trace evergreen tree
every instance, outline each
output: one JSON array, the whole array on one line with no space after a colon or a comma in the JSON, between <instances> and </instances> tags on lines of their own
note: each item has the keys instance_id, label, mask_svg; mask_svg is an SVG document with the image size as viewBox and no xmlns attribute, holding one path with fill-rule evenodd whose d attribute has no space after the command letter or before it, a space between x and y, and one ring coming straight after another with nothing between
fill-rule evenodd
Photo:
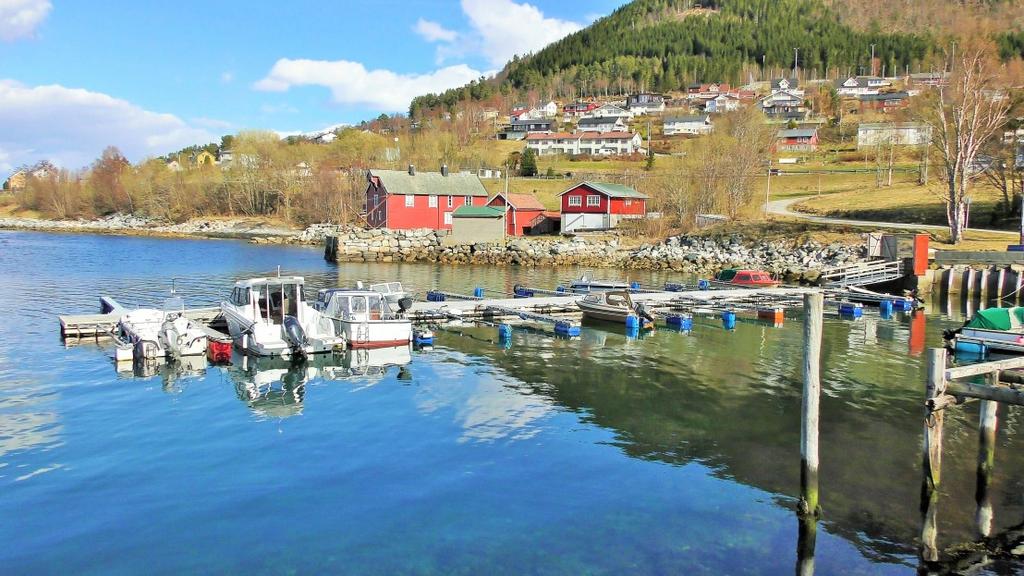
<instances>
[{"instance_id":1,"label":"evergreen tree","mask_svg":"<svg viewBox=\"0 0 1024 576\"><path fill-rule=\"evenodd\" d=\"M521 176L530 177L536 176L538 172L536 160L536 155L533 149L527 147L522 154L520 160L520 166L519 171Z\"/></svg>"}]
</instances>

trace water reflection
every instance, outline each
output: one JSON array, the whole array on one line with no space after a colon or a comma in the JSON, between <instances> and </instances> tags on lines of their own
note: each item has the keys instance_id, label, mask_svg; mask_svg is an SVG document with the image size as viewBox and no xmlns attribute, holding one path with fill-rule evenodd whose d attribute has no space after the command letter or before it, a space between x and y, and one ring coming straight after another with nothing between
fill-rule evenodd
<instances>
[{"instance_id":1,"label":"water reflection","mask_svg":"<svg viewBox=\"0 0 1024 576\"><path fill-rule=\"evenodd\" d=\"M411 381L411 373L407 366L412 360L411 347L407 345L390 348L364 349L349 350L339 353L315 355L301 360L237 355L231 366L225 367L224 371L233 384L238 398L244 402L258 415L273 418L285 418L301 414L304 406L307 384L316 379L335 381L350 379L361 386L371 386L384 378L393 370L401 381Z\"/></svg>"}]
</instances>

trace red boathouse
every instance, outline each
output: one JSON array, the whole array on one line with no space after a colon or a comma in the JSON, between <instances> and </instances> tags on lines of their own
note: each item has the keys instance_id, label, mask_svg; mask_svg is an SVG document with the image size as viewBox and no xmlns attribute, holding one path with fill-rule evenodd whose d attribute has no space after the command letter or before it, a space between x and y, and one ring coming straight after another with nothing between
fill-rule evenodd
<instances>
[{"instance_id":1,"label":"red boathouse","mask_svg":"<svg viewBox=\"0 0 1024 576\"><path fill-rule=\"evenodd\" d=\"M442 166L441 172L417 172L411 164L407 171L370 169L367 173L366 206L365 218L368 225L373 228L406 229L427 228L437 230L452 230L452 213L462 205L483 206L487 203L487 193L477 175L468 173L449 173L447 166Z\"/></svg>"}]
</instances>

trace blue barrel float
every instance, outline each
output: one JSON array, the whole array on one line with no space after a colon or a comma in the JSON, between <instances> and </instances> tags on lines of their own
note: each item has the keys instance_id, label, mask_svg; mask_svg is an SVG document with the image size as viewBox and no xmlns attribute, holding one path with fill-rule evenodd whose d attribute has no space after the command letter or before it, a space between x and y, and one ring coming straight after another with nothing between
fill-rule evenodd
<instances>
[{"instance_id":1,"label":"blue barrel float","mask_svg":"<svg viewBox=\"0 0 1024 576\"><path fill-rule=\"evenodd\" d=\"M640 321L638 316L630 314L626 316L625 322L625 326L629 329L639 329L640 325Z\"/></svg>"},{"instance_id":2,"label":"blue barrel float","mask_svg":"<svg viewBox=\"0 0 1024 576\"><path fill-rule=\"evenodd\" d=\"M512 336L512 329L511 325L507 324L500 324L498 327L498 335L500 341L510 340Z\"/></svg>"},{"instance_id":3,"label":"blue barrel float","mask_svg":"<svg viewBox=\"0 0 1024 576\"><path fill-rule=\"evenodd\" d=\"M673 314L666 316L666 323L669 327L688 332L692 330L693 326L693 321L692 316L680 314Z\"/></svg>"},{"instance_id":4,"label":"blue barrel float","mask_svg":"<svg viewBox=\"0 0 1024 576\"><path fill-rule=\"evenodd\" d=\"M905 312L912 312L914 308L914 301L910 298L904 298L897 301L897 310Z\"/></svg>"},{"instance_id":5,"label":"blue barrel float","mask_svg":"<svg viewBox=\"0 0 1024 576\"><path fill-rule=\"evenodd\" d=\"M973 358L984 358L987 354L987 347L983 342L967 341L957 339L955 343L954 354L958 359Z\"/></svg>"},{"instance_id":6,"label":"blue barrel float","mask_svg":"<svg viewBox=\"0 0 1024 576\"><path fill-rule=\"evenodd\" d=\"M630 290L637 291L641 289L641 285L638 281L634 281L630 283Z\"/></svg>"},{"instance_id":7,"label":"blue barrel float","mask_svg":"<svg viewBox=\"0 0 1024 576\"><path fill-rule=\"evenodd\" d=\"M428 291L426 295L427 301L434 302L441 302L445 301L445 294L441 292L435 291Z\"/></svg>"},{"instance_id":8,"label":"blue barrel float","mask_svg":"<svg viewBox=\"0 0 1024 576\"><path fill-rule=\"evenodd\" d=\"M698 289L701 290L709 290L710 288L710 281L706 279L700 279L698 282Z\"/></svg>"},{"instance_id":9,"label":"blue barrel float","mask_svg":"<svg viewBox=\"0 0 1024 576\"><path fill-rule=\"evenodd\" d=\"M852 319L861 318L863 314L862 306L856 303L844 302L839 303L838 311L840 316L847 319Z\"/></svg>"},{"instance_id":10,"label":"blue barrel float","mask_svg":"<svg viewBox=\"0 0 1024 576\"><path fill-rule=\"evenodd\" d=\"M722 313L722 318L723 328L727 330L734 330L736 326L736 313L733 311L726 311Z\"/></svg>"},{"instance_id":11,"label":"blue barrel float","mask_svg":"<svg viewBox=\"0 0 1024 576\"><path fill-rule=\"evenodd\" d=\"M514 287L513 293L515 298L526 298L534 296L534 291L529 289L525 288L518 284L517 283Z\"/></svg>"},{"instance_id":12,"label":"blue barrel float","mask_svg":"<svg viewBox=\"0 0 1024 576\"><path fill-rule=\"evenodd\" d=\"M580 326L571 323L566 321L557 321L554 326L555 334L561 336L566 336L571 337L580 335Z\"/></svg>"},{"instance_id":13,"label":"blue barrel float","mask_svg":"<svg viewBox=\"0 0 1024 576\"><path fill-rule=\"evenodd\" d=\"M894 305L892 300L882 300L879 305L880 316L884 319L888 319L892 317Z\"/></svg>"},{"instance_id":14,"label":"blue barrel float","mask_svg":"<svg viewBox=\"0 0 1024 576\"><path fill-rule=\"evenodd\" d=\"M480 287L475 287L477 288L474 288L473 296L477 298L483 298L484 296L484 288Z\"/></svg>"},{"instance_id":15,"label":"blue barrel float","mask_svg":"<svg viewBox=\"0 0 1024 576\"><path fill-rule=\"evenodd\" d=\"M555 291L560 294L565 293L566 293L566 289L564 286L560 285L558 286L557 286Z\"/></svg>"}]
</instances>

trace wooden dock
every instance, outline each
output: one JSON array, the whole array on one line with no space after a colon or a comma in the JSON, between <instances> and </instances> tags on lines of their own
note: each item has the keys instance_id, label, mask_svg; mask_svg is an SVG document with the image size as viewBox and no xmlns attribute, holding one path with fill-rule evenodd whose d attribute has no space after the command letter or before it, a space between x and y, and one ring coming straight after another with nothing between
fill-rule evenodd
<instances>
[{"instance_id":1,"label":"wooden dock","mask_svg":"<svg viewBox=\"0 0 1024 576\"><path fill-rule=\"evenodd\" d=\"M100 308L107 312L91 314L71 314L58 316L62 338L100 338L109 337L120 319L128 310L109 297L100 297ZM185 309L184 315L204 326L215 324L220 315L220 307L204 307L200 308Z\"/></svg>"}]
</instances>

